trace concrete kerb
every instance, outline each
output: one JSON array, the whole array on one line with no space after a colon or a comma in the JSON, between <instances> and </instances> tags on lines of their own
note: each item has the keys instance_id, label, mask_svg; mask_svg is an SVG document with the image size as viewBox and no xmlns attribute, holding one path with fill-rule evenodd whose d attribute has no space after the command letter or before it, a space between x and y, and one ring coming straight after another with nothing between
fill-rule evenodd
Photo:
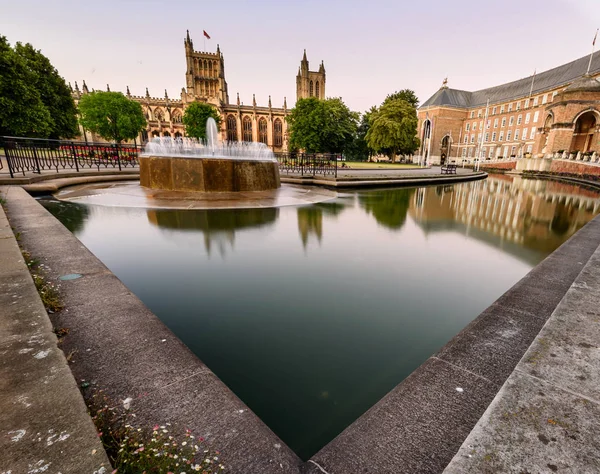
<instances>
[{"instance_id":1,"label":"concrete kerb","mask_svg":"<svg viewBox=\"0 0 600 474\"><path fill-rule=\"evenodd\" d=\"M469 472L561 472L600 473L600 447L596 441L600 428L600 365L599 348L600 334L598 300L600 289L600 248L599 246L571 286L544 326L444 472L450 474ZM596 232L600 232L600 226L596 226Z\"/></svg>"},{"instance_id":2,"label":"concrete kerb","mask_svg":"<svg viewBox=\"0 0 600 474\"><path fill-rule=\"evenodd\" d=\"M95 473L110 471L110 465L64 355L57 343L50 320L40 299L30 274L3 210L0 205L0 314L0 472L17 474L34 472ZM6 198L6 189L0 188L0 197Z\"/></svg>"}]
</instances>

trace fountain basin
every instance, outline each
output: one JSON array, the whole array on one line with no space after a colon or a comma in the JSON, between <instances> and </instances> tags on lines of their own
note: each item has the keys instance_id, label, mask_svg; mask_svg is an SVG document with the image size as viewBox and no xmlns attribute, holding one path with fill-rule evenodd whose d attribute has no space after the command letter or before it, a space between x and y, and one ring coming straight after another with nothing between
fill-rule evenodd
<instances>
[{"instance_id":1,"label":"fountain basin","mask_svg":"<svg viewBox=\"0 0 600 474\"><path fill-rule=\"evenodd\" d=\"M278 165L277 161L265 161L219 158L194 158L159 156L141 156L139 160L140 166L140 184L146 188L155 189L192 192L228 192L261 191L277 189L281 186Z\"/></svg>"}]
</instances>

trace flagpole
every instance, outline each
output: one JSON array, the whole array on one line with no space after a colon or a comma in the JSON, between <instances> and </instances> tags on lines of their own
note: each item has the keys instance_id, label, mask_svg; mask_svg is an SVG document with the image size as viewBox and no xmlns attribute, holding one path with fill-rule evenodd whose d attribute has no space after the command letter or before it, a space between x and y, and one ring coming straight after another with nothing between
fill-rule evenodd
<instances>
[{"instance_id":1,"label":"flagpole","mask_svg":"<svg viewBox=\"0 0 600 474\"><path fill-rule=\"evenodd\" d=\"M595 48L595 43L597 38L598 30L600 29L597 29L592 45L592 50L589 61L588 66L586 73L586 75L588 75L590 70L594 52Z\"/></svg>"},{"instance_id":2,"label":"flagpole","mask_svg":"<svg viewBox=\"0 0 600 474\"><path fill-rule=\"evenodd\" d=\"M486 111L483 123L483 129L481 132L481 139L480 137L477 153L476 160L477 158L476 165L476 171L480 170L481 155L481 151L484 141L485 135L487 128L487 123L489 108L489 97L487 100L486 107Z\"/></svg>"}]
</instances>

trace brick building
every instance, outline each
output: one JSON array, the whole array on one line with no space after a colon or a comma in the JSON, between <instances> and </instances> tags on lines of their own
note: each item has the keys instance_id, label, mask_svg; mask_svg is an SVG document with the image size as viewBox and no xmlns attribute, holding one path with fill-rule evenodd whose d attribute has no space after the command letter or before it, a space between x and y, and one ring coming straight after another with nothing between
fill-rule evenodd
<instances>
[{"instance_id":1,"label":"brick building","mask_svg":"<svg viewBox=\"0 0 600 474\"><path fill-rule=\"evenodd\" d=\"M438 164L447 161L461 163L465 160L471 163L478 155L483 159L506 159L525 156L546 157L559 152L589 154L600 151L600 55L594 55L587 74L590 56L584 57L541 73L501 85L473 92L449 88L445 79L440 89L421 105L418 111L418 131L422 146L417 153L429 163Z\"/></svg>"},{"instance_id":2,"label":"brick building","mask_svg":"<svg viewBox=\"0 0 600 474\"><path fill-rule=\"evenodd\" d=\"M140 133L137 142L142 143L153 137L165 136L180 137L185 136L185 129L182 120L186 105L196 101L205 102L215 107L221 116L220 134L222 140L263 142L275 151L286 151L288 138L286 117L288 113L287 102L284 96L283 108L272 107L270 95L267 106L258 106L254 97L251 105L242 105L238 93L235 105L230 103L227 83L225 77L225 59L218 45L215 53L195 51L193 43L188 32L184 41L186 60L186 87L182 88L179 99L170 98L165 90L164 97L151 97L147 88L144 96L131 95L128 86L126 92L127 97L140 103L147 120L147 128ZM297 99L314 96L324 99L326 74L323 61L317 72L310 71L305 50L296 80L297 90ZM81 91L76 81L73 96L76 103L83 94L90 93L84 80ZM81 129L82 136L92 141L104 141L100 138Z\"/></svg>"}]
</instances>

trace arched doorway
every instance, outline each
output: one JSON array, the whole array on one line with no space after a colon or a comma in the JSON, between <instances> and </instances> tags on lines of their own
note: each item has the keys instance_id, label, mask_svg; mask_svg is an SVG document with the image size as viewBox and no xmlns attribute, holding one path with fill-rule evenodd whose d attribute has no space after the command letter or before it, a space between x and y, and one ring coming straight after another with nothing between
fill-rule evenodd
<instances>
[{"instance_id":1,"label":"arched doorway","mask_svg":"<svg viewBox=\"0 0 600 474\"><path fill-rule=\"evenodd\" d=\"M450 154L452 141L450 135L447 134L442 138L440 150L440 165L444 165L449 158Z\"/></svg>"},{"instance_id":2,"label":"arched doorway","mask_svg":"<svg viewBox=\"0 0 600 474\"><path fill-rule=\"evenodd\" d=\"M570 149L571 152L579 152L586 153L592 151L598 151L596 146L597 138L596 130L598 125L598 121L595 111L590 110L582 114L575 120L573 137Z\"/></svg>"}]
</instances>

